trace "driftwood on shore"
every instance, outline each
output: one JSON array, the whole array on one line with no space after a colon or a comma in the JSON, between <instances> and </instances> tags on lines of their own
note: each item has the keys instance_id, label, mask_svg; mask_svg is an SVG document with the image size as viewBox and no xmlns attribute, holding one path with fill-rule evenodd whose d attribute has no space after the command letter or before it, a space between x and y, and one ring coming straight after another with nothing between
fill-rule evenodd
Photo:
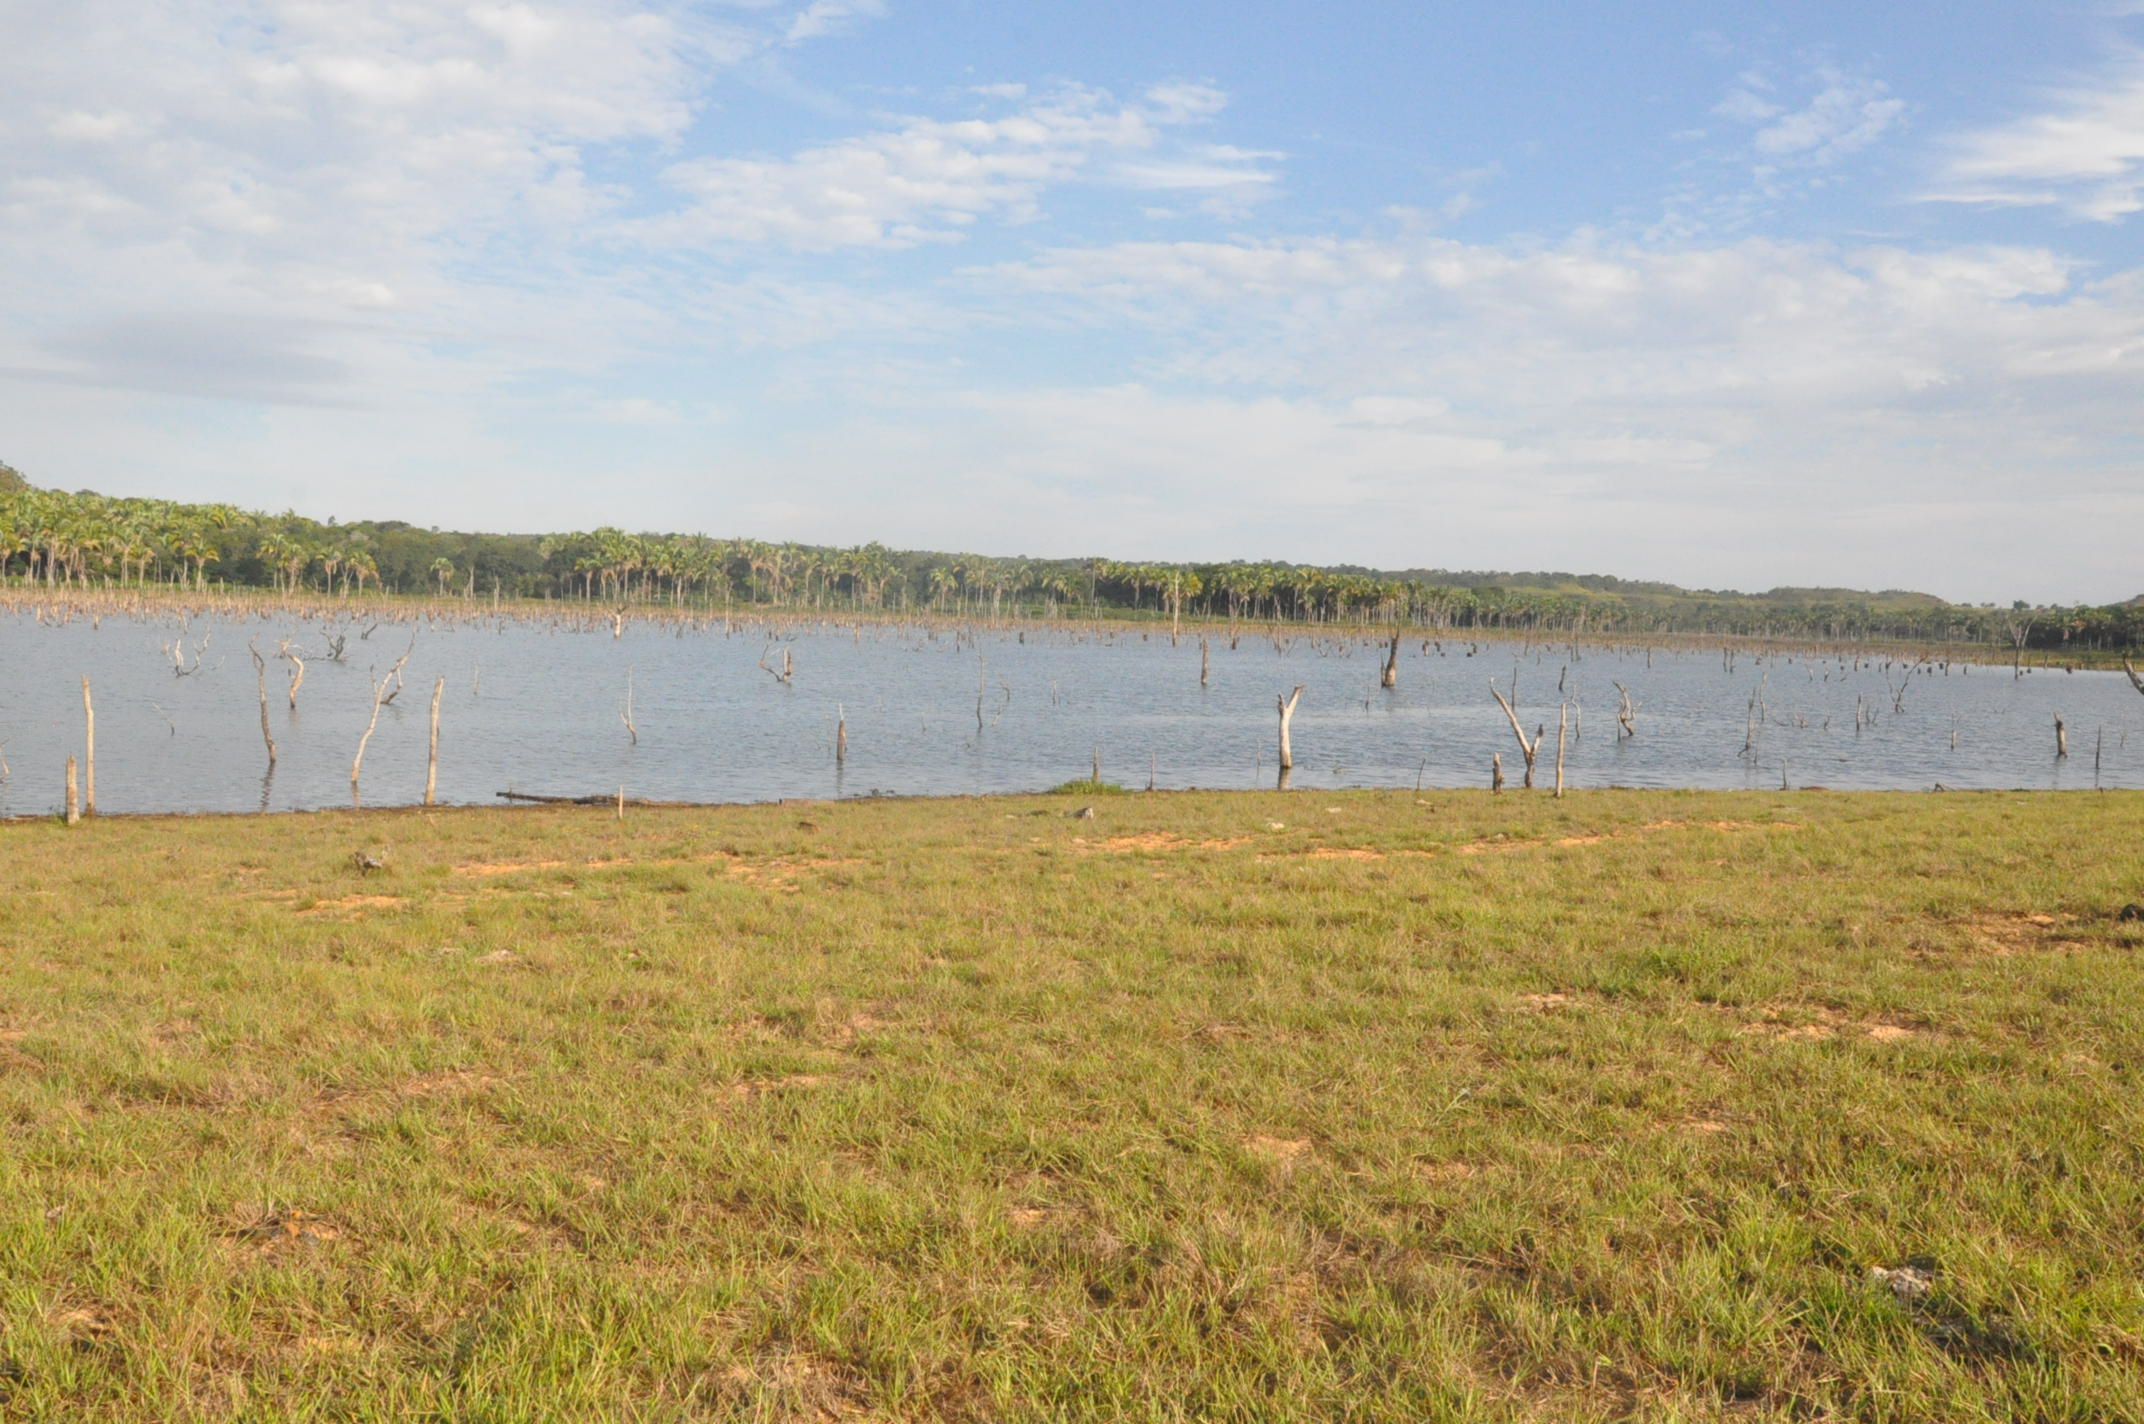
<instances>
[{"instance_id":1,"label":"driftwood on shore","mask_svg":"<svg viewBox=\"0 0 2144 1424\"><path fill-rule=\"evenodd\" d=\"M616 793L576 796L558 796L508 791L497 791L495 796L510 801L544 804L607 806L619 804L621 799ZM655 804L640 798L624 798L623 804L634 805L646 805Z\"/></svg>"}]
</instances>

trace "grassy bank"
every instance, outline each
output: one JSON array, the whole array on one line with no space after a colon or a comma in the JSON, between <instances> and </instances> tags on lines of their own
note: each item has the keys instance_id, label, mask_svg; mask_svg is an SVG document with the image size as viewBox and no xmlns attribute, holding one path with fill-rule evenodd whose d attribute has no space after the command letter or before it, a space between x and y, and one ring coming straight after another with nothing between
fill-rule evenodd
<instances>
[{"instance_id":1,"label":"grassy bank","mask_svg":"<svg viewBox=\"0 0 2144 1424\"><path fill-rule=\"evenodd\" d=\"M2113 916L2144 893L2144 795L1302 794L1101 797L1087 821L1065 797L633 811L534 810L0 824L0 1417L34 1419L1542 1419L2108 1420L2144 1416L2143 926ZM354 850L385 850L386 872L359 877Z\"/></svg>"}]
</instances>

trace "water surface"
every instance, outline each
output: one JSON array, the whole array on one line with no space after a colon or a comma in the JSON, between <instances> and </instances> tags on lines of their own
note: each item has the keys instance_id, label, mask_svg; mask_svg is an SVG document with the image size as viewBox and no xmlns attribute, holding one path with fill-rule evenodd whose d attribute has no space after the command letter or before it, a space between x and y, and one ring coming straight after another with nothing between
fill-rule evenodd
<instances>
[{"instance_id":1,"label":"water surface","mask_svg":"<svg viewBox=\"0 0 2144 1424\"><path fill-rule=\"evenodd\" d=\"M1522 770L1516 739L1488 684L1516 693L1525 728L1546 727L1538 779L1551 780L1560 705L1575 711L1565 759L1568 785L1733 788L1820 785L1841 789L2144 787L2144 702L2121 673L2037 671L1822 657L1461 642L1403 644L1398 688L1379 687L1380 642L1302 631L1213 638L1207 686L1196 636L1044 627L967 633L912 626L627 625L623 631L507 618L401 625L260 618L74 618L56 625L16 610L0 616L0 815L50 814L62 806L65 757L83 751L81 677L95 689L99 810L110 812L259 811L349 806L351 761L372 711L372 681L407 651L403 692L383 710L364 757L363 804L412 804L423 797L430 694L443 677L440 800L494 804L499 790L698 801L1035 790L1085 775L1098 748L1105 778L1132 787L1267 787L1275 782L1276 696L1305 685L1293 732L1296 788L1486 785L1493 752L1515 786ZM280 757L268 775L249 640L267 654L270 724ZM284 699L291 665L273 655L285 639L307 662L296 711ZM1636 737L1616 736L1617 680L1639 704ZM2054 757L2057 713L2069 726L2069 759ZM1765 713L1748 752L1751 694ZM848 757L834 757L837 722L846 718ZM171 645L180 639L189 675L175 676ZM636 743L622 721L630 685ZM795 669L788 684L776 679L786 651Z\"/></svg>"}]
</instances>

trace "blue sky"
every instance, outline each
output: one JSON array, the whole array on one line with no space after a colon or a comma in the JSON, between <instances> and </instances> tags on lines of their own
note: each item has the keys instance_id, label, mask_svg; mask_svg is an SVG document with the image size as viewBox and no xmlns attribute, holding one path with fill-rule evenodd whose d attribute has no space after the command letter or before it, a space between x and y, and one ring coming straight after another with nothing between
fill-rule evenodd
<instances>
[{"instance_id":1,"label":"blue sky","mask_svg":"<svg viewBox=\"0 0 2144 1424\"><path fill-rule=\"evenodd\" d=\"M1958 599L2116 600L2144 589L2144 4L1775 5L985 4L946 0L371 0L87 0L0 4L0 49L14 57L0 104L0 455L44 483L472 528L634 527L1014 553L1589 570L1724 588L1811 584L1922 588Z\"/></svg>"}]
</instances>

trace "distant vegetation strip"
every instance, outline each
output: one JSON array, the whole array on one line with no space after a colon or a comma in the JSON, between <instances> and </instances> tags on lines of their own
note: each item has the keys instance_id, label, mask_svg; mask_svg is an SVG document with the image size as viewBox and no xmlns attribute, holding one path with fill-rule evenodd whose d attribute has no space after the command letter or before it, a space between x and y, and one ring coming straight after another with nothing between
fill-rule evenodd
<instances>
[{"instance_id":1,"label":"distant vegetation strip","mask_svg":"<svg viewBox=\"0 0 2144 1424\"><path fill-rule=\"evenodd\" d=\"M970 616L1128 616L1410 626L1436 630L1634 637L1669 634L1962 643L2085 657L2144 646L2144 598L2103 606L1960 605L1912 592L1782 588L1759 594L1699 590L1600 575L1378 570L1262 562L1142 563L1099 558L1049 559L895 550L876 543L840 548L742 538L628 532L615 528L545 535L464 533L422 528L399 521L321 522L296 514L38 488L0 464L0 583L72 590L93 587L237 588L350 596L390 593L688 607L751 605L782 609L926 612Z\"/></svg>"}]
</instances>

